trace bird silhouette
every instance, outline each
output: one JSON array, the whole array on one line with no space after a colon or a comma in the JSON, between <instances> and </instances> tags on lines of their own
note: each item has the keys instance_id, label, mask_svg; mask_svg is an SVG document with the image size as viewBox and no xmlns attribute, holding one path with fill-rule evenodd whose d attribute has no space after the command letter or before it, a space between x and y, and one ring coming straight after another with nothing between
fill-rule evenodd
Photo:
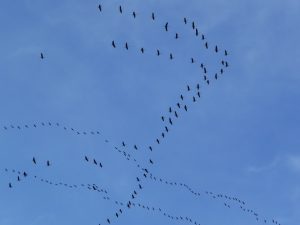
<instances>
[{"instance_id":1,"label":"bird silhouette","mask_svg":"<svg viewBox=\"0 0 300 225\"><path fill-rule=\"evenodd\" d=\"M223 70L222 68L220 71L222 75L224 71Z\"/></svg>"},{"instance_id":2,"label":"bird silhouette","mask_svg":"<svg viewBox=\"0 0 300 225\"><path fill-rule=\"evenodd\" d=\"M178 39L179 37L178 33L175 34L175 39Z\"/></svg>"},{"instance_id":3,"label":"bird silhouette","mask_svg":"<svg viewBox=\"0 0 300 225\"><path fill-rule=\"evenodd\" d=\"M198 91L200 89L200 85L198 83L196 87L197 89Z\"/></svg>"},{"instance_id":4,"label":"bird silhouette","mask_svg":"<svg viewBox=\"0 0 300 225\"><path fill-rule=\"evenodd\" d=\"M165 25L165 31L168 31L168 21Z\"/></svg>"},{"instance_id":5,"label":"bird silhouette","mask_svg":"<svg viewBox=\"0 0 300 225\"><path fill-rule=\"evenodd\" d=\"M93 158L93 162L96 166L97 165L97 161L94 159Z\"/></svg>"},{"instance_id":6,"label":"bird silhouette","mask_svg":"<svg viewBox=\"0 0 300 225\"><path fill-rule=\"evenodd\" d=\"M184 98L182 94L180 96L181 100L185 99ZM178 104L179 104L179 103L178 102ZM179 108L180 108L180 107L179 106Z\"/></svg>"},{"instance_id":7,"label":"bird silhouette","mask_svg":"<svg viewBox=\"0 0 300 225\"><path fill-rule=\"evenodd\" d=\"M187 85L187 90L190 91L190 87L191 86Z\"/></svg>"},{"instance_id":8,"label":"bird silhouette","mask_svg":"<svg viewBox=\"0 0 300 225\"><path fill-rule=\"evenodd\" d=\"M9 184L9 188L12 188L12 184L10 182Z\"/></svg>"},{"instance_id":9,"label":"bird silhouette","mask_svg":"<svg viewBox=\"0 0 300 225\"><path fill-rule=\"evenodd\" d=\"M218 79L217 72L215 75L215 79L217 80Z\"/></svg>"},{"instance_id":10,"label":"bird silhouette","mask_svg":"<svg viewBox=\"0 0 300 225\"><path fill-rule=\"evenodd\" d=\"M204 73L207 73L206 67L204 67Z\"/></svg>"},{"instance_id":11,"label":"bird silhouette","mask_svg":"<svg viewBox=\"0 0 300 225\"><path fill-rule=\"evenodd\" d=\"M20 177L18 176L17 175L17 180L20 181Z\"/></svg>"},{"instance_id":12,"label":"bird silhouette","mask_svg":"<svg viewBox=\"0 0 300 225\"><path fill-rule=\"evenodd\" d=\"M208 80L206 81L209 86L210 81Z\"/></svg>"},{"instance_id":13,"label":"bird silhouette","mask_svg":"<svg viewBox=\"0 0 300 225\"><path fill-rule=\"evenodd\" d=\"M195 22L193 20L192 24L192 28L195 29Z\"/></svg>"},{"instance_id":14,"label":"bird silhouette","mask_svg":"<svg viewBox=\"0 0 300 225\"><path fill-rule=\"evenodd\" d=\"M136 12L135 14L134 10L132 14L135 19L136 17Z\"/></svg>"},{"instance_id":15,"label":"bird silhouette","mask_svg":"<svg viewBox=\"0 0 300 225\"><path fill-rule=\"evenodd\" d=\"M173 54L171 52L170 54L170 60L174 59L173 58Z\"/></svg>"},{"instance_id":16,"label":"bird silhouette","mask_svg":"<svg viewBox=\"0 0 300 225\"><path fill-rule=\"evenodd\" d=\"M124 148L125 146L125 142L123 140L122 144Z\"/></svg>"},{"instance_id":17,"label":"bird silhouette","mask_svg":"<svg viewBox=\"0 0 300 225\"><path fill-rule=\"evenodd\" d=\"M176 111L175 110L175 114L174 112L176 118L178 118L178 115Z\"/></svg>"},{"instance_id":18,"label":"bird silhouette","mask_svg":"<svg viewBox=\"0 0 300 225\"><path fill-rule=\"evenodd\" d=\"M204 75L204 79L206 82L207 78L206 75Z\"/></svg>"},{"instance_id":19,"label":"bird silhouette","mask_svg":"<svg viewBox=\"0 0 300 225\"><path fill-rule=\"evenodd\" d=\"M199 32L197 28L196 29L196 32L195 33L197 37L199 34Z\"/></svg>"},{"instance_id":20,"label":"bird silhouette","mask_svg":"<svg viewBox=\"0 0 300 225\"><path fill-rule=\"evenodd\" d=\"M152 20L155 20L155 16L153 12L152 15Z\"/></svg>"},{"instance_id":21,"label":"bird silhouette","mask_svg":"<svg viewBox=\"0 0 300 225\"><path fill-rule=\"evenodd\" d=\"M103 166L101 162L99 162L99 165L102 169L103 167Z\"/></svg>"},{"instance_id":22,"label":"bird silhouette","mask_svg":"<svg viewBox=\"0 0 300 225\"><path fill-rule=\"evenodd\" d=\"M128 51L128 43L126 41L125 46L125 47Z\"/></svg>"},{"instance_id":23,"label":"bird silhouette","mask_svg":"<svg viewBox=\"0 0 300 225\"><path fill-rule=\"evenodd\" d=\"M102 7L100 3L98 6L99 11L101 12L102 11Z\"/></svg>"},{"instance_id":24,"label":"bird silhouette","mask_svg":"<svg viewBox=\"0 0 300 225\"><path fill-rule=\"evenodd\" d=\"M205 45L206 49L208 49L208 42L206 42Z\"/></svg>"},{"instance_id":25,"label":"bird silhouette","mask_svg":"<svg viewBox=\"0 0 300 225\"><path fill-rule=\"evenodd\" d=\"M206 39L205 38L204 34L202 34L202 40Z\"/></svg>"},{"instance_id":26,"label":"bird silhouette","mask_svg":"<svg viewBox=\"0 0 300 225\"><path fill-rule=\"evenodd\" d=\"M160 52L157 48L157 56L161 55L160 54Z\"/></svg>"},{"instance_id":27,"label":"bird silhouette","mask_svg":"<svg viewBox=\"0 0 300 225\"><path fill-rule=\"evenodd\" d=\"M180 108L181 107L179 102L178 104L177 102L177 107ZM181 95L182 96L181 98L183 101L183 96Z\"/></svg>"},{"instance_id":28,"label":"bird silhouette","mask_svg":"<svg viewBox=\"0 0 300 225\"><path fill-rule=\"evenodd\" d=\"M159 139L156 139L156 141L159 145L160 143Z\"/></svg>"},{"instance_id":29,"label":"bird silhouette","mask_svg":"<svg viewBox=\"0 0 300 225\"><path fill-rule=\"evenodd\" d=\"M150 151L153 151L152 147L150 145L149 147Z\"/></svg>"},{"instance_id":30,"label":"bird silhouette","mask_svg":"<svg viewBox=\"0 0 300 225\"><path fill-rule=\"evenodd\" d=\"M187 105L184 106L185 111L187 111Z\"/></svg>"},{"instance_id":31,"label":"bird silhouette","mask_svg":"<svg viewBox=\"0 0 300 225\"><path fill-rule=\"evenodd\" d=\"M118 217L118 213L114 214L117 216L115 217Z\"/></svg>"},{"instance_id":32,"label":"bird silhouette","mask_svg":"<svg viewBox=\"0 0 300 225\"><path fill-rule=\"evenodd\" d=\"M114 41L112 41L112 44L113 48L116 48L116 46Z\"/></svg>"},{"instance_id":33,"label":"bird silhouette","mask_svg":"<svg viewBox=\"0 0 300 225\"><path fill-rule=\"evenodd\" d=\"M227 50L224 51L225 56L229 55L228 54Z\"/></svg>"},{"instance_id":34,"label":"bird silhouette","mask_svg":"<svg viewBox=\"0 0 300 225\"><path fill-rule=\"evenodd\" d=\"M25 171L23 174L24 177L27 177L28 175Z\"/></svg>"},{"instance_id":35,"label":"bird silhouette","mask_svg":"<svg viewBox=\"0 0 300 225\"><path fill-rule=\"evenodd\" d=\"M170 106L169 108L169 112L171 113L172 112L172 108Z\"/></svg>"},{"instance_id":36,"label":"bird silhouette","mask_svg":"<svg viewBox=\"0 0 300 225\"><path fill-rule=\"evenodd\" d=\"M164 121L164 116L161 116L162 121Z\"/></svg>"},{"instance_id":37,"label":"bird silhouette","mask_svg":"<svg viewBox=\"0 0 300 225\"><path fill-rule=\"evenodd\" d=\"M200 99L200 92L198 90L197 94Z\"/></svg>"},{"instance_id":38,"label":"bird silhouette","mask_svg":"<svg viewBox=\"0 0 300 225\"><path fill-rule=\"evenodd\" d=\"M47 161L47 165L49 168L50 164L50 161L48 159Z\"/></svg>"},{"instance_id":39,"label":"bird silhouette","mask_svg":"<svg viewBox=\"0 0 300 225\"><path fill-rule=\"evenodd\" d=\"M87 156L85 156L85 159L88 163L89 160Z\"/></svg>"},{"instance_id":40,"label":"bird silhouette","mask_svg":"<svg viewBox=\"0 0 300 225\"><path fill-rule=\"evenodd\" d=\"M215 49L216 54L218 51L218 46L216 44Z\"/></svg>"},{"instance_id":41,"label":"bird silhouette","mask_svg":"<svg viewBox=\"0 0 300 225\"><path fill-rule=\"evenodd\" d=\"M172 126L173 123L171 118L169 118L169 122Z\"/></svg>"},{"instance_id":42,"label":"bird silhouette","mask_svg":"<svg viewBox=\"0 0 300 225\"><path fill-rule=\"evenodd\" d=\"M229 65L227 61L225 63L226 68L227 67L229 66Z\"/></svg>"},{"instance_id":43,"label":"bird silhouette","mask_svg":"<svg viewBox=\"0 0 300 225\"><path fill-rule=\"evenodd\" d=\"M123 9L122 11L122 6L120 4L119 9L119 11L122 15Z\"/></svg>"},{"instance_id":44,"label":"bird silhouette","mask_svg":"<svg viewBox=\"0 0 300 225\"><path fill-rule=\"evenodd\" d=\"M44 54L42 53L40 53L40 58L43 59L44 59Z\"/></svg>"},{"instance_id":45,"label":"bird silhouette","mask_svg":"<svg viewBox=\"0 0 300 225\"><path fill-rule=\"evenodd\" d=\"M134 145L134 147L137 151L138 148L137 145Z\"/></svg>"},{"instance_id":46,"label":"bird silhouette","mask_svg":"<svg viewBox=\"0 0 300 225\"><path fill-rule=\"evenodd\" d=\"M34 164L36 164L36 160L34 156L32 160Z\"/></svg>"},{"instance_id":47,"label":"bird silhouette","mask_svg":"<svg viewBox=\"0 0 300 225\"><path fill-rule=\"evenodd\" d=\"M140 49L143 54L144 52L144 48L142 48Z\"/></svg>"},{"instance_id":48,"label":"bird silhouette","mask_svg":"<svg viewBox=\"0 0 300 225\"><path fill-rule=\"evenodd\" d=\"M184 18L184 23L187 24L187 20L188 19Z\"/></svg>"},{"instance_id":49,"label":"bird silhouette","mask_svg":"<svg viewBox=\"0 0 300 225\"><path fill-rule=\"evenodd\" d=\"M196 99L193 95L193 102L196 102Z\"/></svg>"},{"instance_id":50,"label":"bird silhouette","mask_svg":"<svg viewBox=\"0 0 300 225\"><path fill-rule=\"evenodd\" d=\"M165 135L165 134L163 133L161 134L164 139Z\"/></svg>"},{"instance_id":51,"label":"bird silhouette","mask_svg":"<svg viewBox=\"0 0 300 225\"><path fill-rule=\"evenodd\" d=\"M170 131L169 130L167 126L165 126L165 127L166 132Z\"/></svg>"},{"instance_id":52,"label":"bird silhouette","mask_svg":"<svg viewBox=\"0 0 300 225\"><path fill-rule=\"evenodd\" d=\"M110 225L110 220L108 219L107 220L107 221Z\"/></svg>"},{"instance_id":53,"label":"bird silhouette","mask_svg":"<svg viewBox=\"0 0 300 225\"><path fill-rule=\"evenodd\" d=\"M191 63L194 63L194 58L191 58Z\"/></svg>"}]
</instances>

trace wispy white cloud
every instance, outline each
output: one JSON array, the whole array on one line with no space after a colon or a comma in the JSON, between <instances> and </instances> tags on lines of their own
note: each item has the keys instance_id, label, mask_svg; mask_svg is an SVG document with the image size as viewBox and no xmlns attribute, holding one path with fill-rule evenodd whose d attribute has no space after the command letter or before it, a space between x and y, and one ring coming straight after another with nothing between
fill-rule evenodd
<instances>
[{"instance_id":1,"label":"wispy white cloud","mask_svg":"<svg viewBox=\"0 0 300 225\"><path fill-rule=\"evenodd\" d=\"M275 158L270 162L263 165L258 166L252 165L247 168L248 173L249 172L254 173L258 173L263 172L274 169L280 162L282 160L278 157L277 157Z\"/></svg>"},{"instance_id":2,"label":"wispy white cloud","mask_svg":"<svg viewBox=\"0 0 300 225\"><path fill-rule=\"evenodd\" d=\"M287 164L289 168L297 172L300 172L300 155L292 155L288 156L287 160Z\"/></svg>"}]
</instances>

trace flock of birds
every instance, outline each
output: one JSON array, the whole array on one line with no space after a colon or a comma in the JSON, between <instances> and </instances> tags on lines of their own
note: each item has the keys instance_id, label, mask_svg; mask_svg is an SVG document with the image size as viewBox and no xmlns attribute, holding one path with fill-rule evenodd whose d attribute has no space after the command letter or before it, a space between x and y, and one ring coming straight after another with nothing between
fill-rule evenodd
<instances>
[{"instance_id":1,"label":"flock of birds","mask_svg":"<svg viewBox=\"0 0 300 225\"><path fill-rule=\"evenodd\" d=\"M257 221L261 221L265 223L271 222L280 225L280 223L274 219L268 220L253 210L246 207L246 202L236 197L233 197L225 194L215 193L211 191L207 191L199 192L194 190L187 184L180 182L173 181L153 175L148 167L153 166L154 162L152 157L147 160L149 164L147 166L143 164L133 156L134 152L140 149L144 149L151 154L156 146L160 144L167 136L177 119L179 119L181 113L188 112L190 105L189 101L195 104L201 96L200 91L200 83L192 85L186 85L186 91L180 94L177 102L172 106L168 106L165 114L160 117L163 124L162 131L159 136L154 138L154 142L146 147L140 147L136 144L129 145L124 140L119 144L114 144L108 138L104 137L100 131L83 131L57 123L47 122L35 123L31 125L27 124L23 125L15 125L11 124L3 127L6 132L13 129L24 130L32 128L38 129L43 127L47 128L54 127L58 127L77 135L91 135L102 136L104 142L108 144L128 161L134 163L141 173L136 178L137 184L130 194L128 201L122 202L113 199L108 195L108 191L95 184L69 184L65 182L56 182L33 175L34 180L55 186L60 186L72 189L86 188L87 190L99 193L104 194L103 199L111 201L121 207L114 213L114 217L107 217L106 221L109 225L115 217L117 219L127 209L134 207L138 207L145 210L157 212L170 219L188 222L196 225L201 223L188 217L170 215L159 207L154 207L146 206L140 203L136 202L138 195L143 189L142 181L145 179L160 183L165 185L182 188L188 191L196 197L207 196L211 199L227 201L223 203L226 208L230 208L233 206L227 202L236 203L241 210L254 216ZM190 25L195 32L195 36L199 37L204 43L204 48L208 50L210 45L206 39L205 35L201 33L193 20ZM223 59L220 63L220 69L212 75L216 80L224 73L229 64L227 60ZM30 173L18 171L14 169L9 170L6 167L5 172L17 173L17 182L28 179ZM199 67L203 74L203 80L208 85L211 83L208 75L208 69L203 63L199 63ZM87 163L91 163L98 167L103 168L103 162L84 155L84 159ZM170 32L170 27L169 22L165 22L163 27L166 32ZM221 52L220 47L214 44L213 49L215 53ZM158 56L162 55L162 52L159 48L152 51ZM117 49L119 45L114 39L111 43L113 48ZM197 61L195 57L190 57L190 63L195 65ZM131 48L128 42L124 42L124 47L127 51ZM140 47L139 50L143 55L146 51L146 47ZM120 14L123 14L124 10L121 4L118 8ZM174 55L171 51L168 55L170 60L174 60ZM48 168L53 164L47 159L45 164ZM156 22L156 15L152 11L151 19ZM32 157L32 161L34 165L38 164L36 157ZM99 4L98 8L101 13L104 10L103 5ZM185 25L189 24L188 19L184 16L183 21ZM132 15L134 19L137 18L137 12L133 10ZM224 57L228 57L228 52L225 48L223 51ZM175 39L180 39L180 34L175 32ZM40 58L45 59L44 53L40 52ZM12 182L9 182L8 187L13 188ZM129 153L130 148L136 150Z\"/></svg>"}]
</instances>

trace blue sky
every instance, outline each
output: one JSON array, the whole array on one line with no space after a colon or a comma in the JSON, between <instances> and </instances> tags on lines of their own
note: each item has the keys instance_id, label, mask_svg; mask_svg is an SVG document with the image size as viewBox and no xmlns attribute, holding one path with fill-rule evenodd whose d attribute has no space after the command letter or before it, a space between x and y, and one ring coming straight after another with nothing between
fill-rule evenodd
<instances>
[{"instance_id":1,"label":"blue sky","mask_svg":"<svg viewBox=\"0 0 300 225\"><path fill-rule=\"evenodd\" d=\"M85 187L71 188L45 183L45 179L58 183L79 184L96 184L107 191L111 199L127 202L133 190L139 191L135 202L161 209L172 215L186 216L202 224L212 225L217 224L264 224L262 219L266 219L270 225L273 218L282 224L291 225L300 224L300 158L299 119L300 107L298 103L300 96L298 70L300 58L298 41L300 34L297 28L300 21L300 2L295 0L237 1L213 0L194 1L159 1L143 2L135 0L129 1L38 1L30 0L21 2L2 0L0 11L0 100L1 104L0 119L1 128L0 155L1 172L0 185L0 225L29 224L107 224L106 219L110 218L113 224L191 224L183 221L174 221L156 211L143 210L137 207L125 211L118 219L114 216L119 207L112 201L104 200L105 193L89 190ZM148 168L156 176L166 180L186 183L201 195L197 198L183 187L162 184L149 179L142 180L143 190L138 190L136 179L141 173L134 163L133 158ZM176 103L180 101L180 94L184 94L184 101L189 107L187 112L178 109L179 117L163 140L160 134L165 126L160 116L169 117L168 107L176 108ZM206 190L238 197L246 202L245 208L253 210L259 214L260 221L242 210L237 202L220 198L215 199L205 193ZM220 69L223 49L228 49L229 68L216 82L212 75ZM206 37L209 44L209 50L205 49L200 37L196 37L191 27L192 20ZM210 86L204 82L199 62L204 62L208 69ZM11 170L28 172L29 176L18 182L16 173ZM84 160L85 155L103 164L103 169ZM200 84L201 97L193 104L197 83ZM130 161L117 151L114 145L130 154ZM212 50L216 43L221 50L217 55ZM169 22L169 32L164 31L165 22ZM116 42L118 48L112 49L111 40ZM119 4L123 6L123 15L118 12ZM157 48L163 53L159 57L155 55ZM190 56L195 57L196 63L191 65ZM174 53L174 60L169 60L169 52ZM136 11L138 17L133 20L132 11ZM151 20L151 12L155 12L156 20ZM189 23L184 26L183 17L187 17ZM101 14L97 7L100 2L103 8ZM40 52L44 53L46 59L40 60ZM37 160L36 166L31 162L34 155ZM152 167L148 161L150 157L155 162ZM155 144L156 137L162 141L159 145ZM129 43L129 50L124 49L125 42ZM149 145L154 146L153 153L148 150ZM179 32L179 40L175 39L175 32ZM51 167L46 166L47 159L52 163ZM145 50L144 55L139 51L142 46ZM191 91L187 92L186 85L190 85ZM122 148L122 141L126 142L126 148ZM89 131L100 132L93 136ZM14 188L7 188L10 182ZM80 132L79 136L71 128Z\"/></svg>"}]
</instances>

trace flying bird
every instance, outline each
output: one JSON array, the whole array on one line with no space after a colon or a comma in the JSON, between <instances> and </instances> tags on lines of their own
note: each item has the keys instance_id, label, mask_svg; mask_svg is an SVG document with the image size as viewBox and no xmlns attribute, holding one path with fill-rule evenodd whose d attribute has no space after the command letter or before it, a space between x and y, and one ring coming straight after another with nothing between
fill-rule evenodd
<instances>
[{"instance_id":1,"label":"flying bird","mask_svg":"<svg viewBox=\"0 0 300 225\"><path fill-rule=\"evenodd\" d=\"M180 108L180 103L177 103L177 107ZM183 96L181 94L182 98L181 98L183 101Z\"/></svg>"},{"instance_id":2,"label":"flying bird","mask_svg":"<svg viewBox=\"0 0 300 225\"><path fill-rule=\"evenodd\" d=\"M10 182L9 184L9 188L12 188L12 184Z\"/></svg>"},{"instance_id":3,"label":"flying bird","mask_svg":"<svg viewBox=\"0 0 300 225\"><path fill-rule=\"evenodd\" d=\"M184 18L184 23L187 24L187 20L188 19Z\"/></svg>"},{"instance_id":4,"label":"flying bird","mask_svg":"<svg viewBox=\"0 0 300 225\"><path fill-rule=\"evenodd\" d=\"M185 104L184 108L186 112L187 110L187 106Z\"/></svg>"},{"instance_id":5,"label":"flying bird","mask_svg":"<svg viewBox=\"0 0 300 225\"><path fill-rule=\"evenodd\" d=\"M202 34L202 40L206 39L205 38L204 34Z\"/></svg>"},{"instance_id":6,"label":"flying bird","mask_svg":"<svg viewBox=\"0 0 300 225\"><path fill-rule=\"evenodd\" d=\"M207 73L206 67L204 67L204 73Z\"/></svg>"},{"instance_id":7,"label":"flying bird","mask_svg":"<svg viewBox=\"0 0 300 225\"><path fill-rule=\"evenodd\" d=\"M196 102L196 99L193 95L193 102Z\"/></svg>"},{"instance_id":8,"label":"flying bird","mask_svg":"<svg viewBox=\"0 0 300 225\"><path fill-rule=\"evenodd\" d=\"M165 136L165 134L163 132L162 135L163 139Z\"/></svg>"},{"instance_id":9,"label":"flying bird","mask_svg":"<svg viewBox=\"0 0 300 225\"><path fill-rule=\"evenodd\" d=\"M122 15L123 9L122 11L122 6L120 4L119 9L119 11Z\"/></svg>"},{"instance_id":10,"label":"flying bird","mask_svg":"<svg viewBox=\"0 0 300 225\"><path fill-rule=\"evenodd\" d=\"M47 161L47 165L49 168L50 164L50 161L48 159Z\"/></svg>"},{"instance_id":11,"label":"flying bird","mask_svg":"<svg viewBox=\"0 0 300 225\"><path fill-rule=\"evenodd\" d=\"M206 49L208 49L208 42L206 42L205 45Z\"/></svg>"},{"instance_id":12,"label":"flying bird","mask_svg":"<svg viewBox=\"0 0 300 225\"><path fill-rule=\"evenodd\" d=\"M191 58L191 63L194 63L194 58Z\"/></svg>"},{"instance_id":13,"label":"flying bird","mask_svg":"<svg viewBox=\"0 0 300 225\"><path fill-rule=\"evenodd\" d=\"M180 38L179 37L178 33L176 33L175 38L176 39Z\"/></svg>"},{"instance_id":14,"label":"flying bird","mask_svg":"<svg viewBox=\"0 0 300 225\"><path fill-rule=\"evenodd\" d=\"M136 18L136 14L134 10L132 14L134 18Z\"/></svg>"},{"instance_id":15,"label":"flying bird","mask_svg":"<svg viewBox=\"0 0 300 225\"><path fill-rule=\"evenodd\" d=\"M175 110L175 114L174 112L176 118L178 118L178 115L176 111Z\"/></svg>"},{"instance_id":16,"label":"flying bird","mask_svg":"<svg viewBox=\"0 0 300 225\"><path fill-rule=\"evenodd\" d=\"M88 163L89 160L87 156L85 156L85 159Z\"/></svg>"},{"instance_id":17,"label":"flying bird","mask_svg":"<svg viewBox=\"0 0 300 225\"><path fill-rule=\"evenodd\" d=\"M102 169L103 166L102 163L100 161L99 165Z\"/></svg>"},{"instance_id":18,"label":"flying bird","mask_svg":"<svg viewBox=\"0 0 300 225\"><path fill-rule=\"evenodd\" d=\"M222 68L220 71L222 75L224 71L223 70Z\"/></svg>"},{"instance_id":19,"label":"flying bird","mask_svg":"<svg viewBox=\"0 0 300 225\"><path fill-rule=\"evenodd\" d=\"M153 12L152 15L152 20L155 20L155 16Z\"/></svg>"},{"instance_id":20,"label":"flying bird","mask_svg":"<svg viewBox=\"0 0 300 225\"><path fill-rule=\"evenodd\" d=\"M218 46L216 44L215 49L216 54L218 51Z\"/></svg>"},{"instance_id":21,"label":"flying bird","mask_svg":"<svg viewBox=\"0 0 300 225\"><path fill-rule=\"evenodd\" d=\"M167 132L169 131L167 126L165 126L166 133Z\"/></svg>"},{"instance_id":22,"label":"flying bird","mask_svg":"<svg viewBox=\"0 0 300 225\"><path fill-rule=\"evenodd\" d=\"M24 177L27 177L27 173L25 171L23 174Z\"/></svg>"},{"instance_id":23,"label":"flying bird","mask_svg":"<svg viewBox=\"0 0 300 225\"><path fill-rule=\"evenodd\" d=\"M169 108L169 112L171 113L172 112L172 108L170 106Z\"/></svg>"},{"instance_id":24,"label":"flying bird","mask_svg":"<svg viewBox=\"0 0 300 225\"><path fill-rule=\"evenodd\" d=\"M20 177L18 176L17 175L17 180L20 181Z\"/></svg>"},{"instance_id":25,"label":"flying bird","mask_svg":"<svg viewBox=\"0 0 300 225\"><path fill-rule=\"evenodd\" d=\"M173 122L172 124L172 120L173 119L169 118L169 122L172 126Z\"/></svg>"},{"instance_id":26,"label":"flying bird","mask_svg":"<svg viewBox=\"0 0 300 225\"><path fill-rule=\"evenodd\" d=\"M116 46L114 41L112 41L112 44L113 48L116 48Z\"/></svg>"},{"instance_id":27,"label":"flying bird","mask_svg":"<svg viewBox=\"0 0 300 225\"><path fill-rule=\"evenodd\" d=\"M192 28L195 29L195 22L193 20L192 24Z\"/></svg>"},{"instance_id":28,"label":"flying bird","mask_svg":"<svg viewBox=\"0 0 300 225\"><path fill-rule=\"evenodd\" d=\"M40 53L40 58L43 59L44 59L44 54L42 53Z\"/></svg>"},{"instance_id":29,"label":"flying bird","mask_svg":"<svg viewBox=\"0 0 300 225\"><path fill-rule=\"evenodd\" d=\"M165 25L165 30L168 31L168 21Z\"/></svg>"},{"instance_id":30,"label":"flying bird","mask_svg":"<svg viewBox=\"0 0 300 225\"><path fill-rule=\"evenodd\" d=\"M198 91L200 88L200 86L198 82L196 89L197 88Z\"/></svg>"},{"instance_id":31,"label":"flying bird","mask_svg":"<svg viewBox=\"0 0 300 225\"><path fill-rule=\"evenodd\" d=\"M99 11L101 12L102 11L102 7L100 3L98 6Z\"/></svg>"},{"instance_id":32,"label":"flying bird","mask_svg":"<svg viewBox=\"0 0 300 225\"><path fill-rule=\"evenodd\" d=\"M197 94L200 99L200 92L198 90Z\"/></svg>"},{"instance_id":33,"label":"flying bird","mask_svg":"<svg viewBox=\"0 0 300 225\"><path fill-rule=\"evenodd\" d=\"M161 116L162 121L164 121L164 116Z\"/></svg>"},{"instance_id":34,"label":"flying bird","mask_svg":"<svg viewBox=\"0 0 300 225\"><path fill-rule=\"evenodd\" d=\"M209 80L206 81L209 86L210 81L209 83Z\"/></svg>"},{"instance_id":35,"label":"flying bird","mask_svg":"<svg viewBox=\"0 0 300 225\"><path fill-rule=\"evenodd\" d=\"M156 141L159 145L160 143L159 139L156 139Z\"/></svg>"},{"instance_id":36,"label":"flying bird","mask_svg":"<svg viewBox=\"0 0 300 225\"><path fill-rule=\"evenodd\" d=\"M125 46L125 47L128 51L128 43L126 41Z\"/></svg>"},{"instance_id":37,"label":"flying bird","mask_svg":"<svg viewBox=\"0 0 300 225\"><path fill-rule=\"evenodd\" d=\"M142 48L140 49L143 54L144 52L144 48Z\"/></svg>"},{"instance_id":38,"label":"flying bird","mask_svg":"<svg viewBox=\"0 0 300 225\"><path fill-rule=\"evenodd\" d=\"M110 225L110 220L108 219L107 220L107 221Z\"/></svg>"},{"instance_id":39,"label":"flying bird","mask_svg":"<svg viewBox=\"0 0 300 225\"><path fill-rule=\"evenodd\" d=\"M97 161L94 159L93 158L93 162L96 166L97 165Z\"/></svg>"},{"instance_id":40,"label":"flying bird","mask_svg":"<svg viewBox=\"0 0 300 225\"><path fill-rule=\"evenodd\" d=\"M134 144L134 148L137 150L138 149L136 144L135 146Z\"/></svg>"},{"instance_id":41,"label":"flying bird","mask_svg":"<svg viewBox=\"0 0 300 225\"><path fill-rule=\"evenodd\" d=\"M229 55L228 54L227 50L224 51L225 56Z\"/></svg>"},{"instance_id":42,"label":"flying bird","mask_svg":"<svg viewBox=\"0 0 300 225\"><path fill-rule=\"evenodd\" d=\"M157 56L161 55L160 54L160 52L157 48Z\"/></svg>"},{"instance_id":43,"label":"flying bird","mask_svg":"<svg viewBox=\"0 0 300 225\"><path fill-rule=\"evenodd\" d=\"M184 98L182 94L180 96L181 100L185 99ZM179 103L178 102L178 104L179 104ZM180 108L180 107L179 106L179 108Z\"/></svg>"},{"instance_id":44,"label":"flying bird","mask_svg":"<svg viewBox=\"0 0 300 225\"><path fill-rule=\"evenodd\" d=\"M152 151L153 150L151 146L149 146L149 149Z\"/></svg>"},{"instance_id":45,"label":"flying bird","mask_svg":"<svg viewBox=\"0 0 300 225\"><path fill-rule=\"evenodd\" d=\"M227 60L225 63L226 68L227 67L229 66Z\"/></svg>"},{"instance_id":46,"label":"flying bird","mask_svg":"<svg viewBox=\"0 0 300 225\"><path fill-rule=\"evenodd\" d=\"M122 144L124 148L125 146L125 142L123 140Z\"/></svg>"},{"instance_id":47,"label":"flying bird","mask_svg":"<svg viewBox=\"0 0 300 225\"><path fill-rule=\"evenodd\" d=\"M170 60L174 59L173 58L173 56L171 52L170 54Z\"/></svg>"},{"instance_id":48,"label":"flying bird","mask_svg":"<svg viewBox=\"0 0 300 225\"><path fill-rule=\"evenodd\" d=\"M187 90L190 91L190 87L191 86L187 85Z\"/></svg>"},{"instance_id":49,"label":"flying bird","mask_svg":"<svg viewBox=\"0 0 300 225\"><path fill-rule=\"evenodd\" d=\"M32 159L34 164L36 164L36 160L34 156L33 159Z\"/></svg>"},{"instance_id":50,"label":"flying bird","mask_svg":"<svg viewBox=\"0 0 300 225\"><path fill-rule=\"evenodd\" d=\"M215 75L215 79L217 80L218 79L217 72Z\"/></svg>"}]
</instances>

